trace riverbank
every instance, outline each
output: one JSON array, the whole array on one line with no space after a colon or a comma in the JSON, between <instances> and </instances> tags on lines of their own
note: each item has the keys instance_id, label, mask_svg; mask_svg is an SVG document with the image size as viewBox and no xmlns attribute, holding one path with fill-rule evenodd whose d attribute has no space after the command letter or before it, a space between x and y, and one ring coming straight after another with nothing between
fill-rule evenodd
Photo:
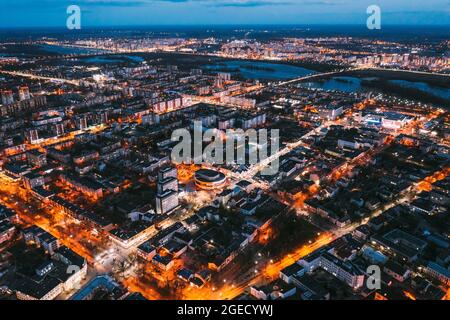
<instances>
[{"instance_id":1,"label":"riverbank","mask_svg":"<svg viewBox=\"0 0 450 320\"><path fill-rule=\"evenodd\" d=\"M450 100L444 97L440 97L435 95L431 92L424 91L417 88L409 87L404 86L386 79L372 79L370 80L362 80L361 83L362 86L376 89L386 94L394 94L398 96L406 99L415 100L422 102L434 104L443 106L450 109Z\"/></svg>"},{"instance_id":2,"label":"riverbank","mask_svg":"<svg viewBox=\"0 0 450 320\"><path fill-rule=\"evenodd\" d=\"M430 85L450 89L450 75L437 74L425 73L421 73L412 71L402 70L394 70L372 69L367 69L363 70L354 70L341 73L344 76L351 76L360 78L369 77L375 77L384 79L389 80L402 80L416 82L424 82Z\"/></svg>"}]
</instances>

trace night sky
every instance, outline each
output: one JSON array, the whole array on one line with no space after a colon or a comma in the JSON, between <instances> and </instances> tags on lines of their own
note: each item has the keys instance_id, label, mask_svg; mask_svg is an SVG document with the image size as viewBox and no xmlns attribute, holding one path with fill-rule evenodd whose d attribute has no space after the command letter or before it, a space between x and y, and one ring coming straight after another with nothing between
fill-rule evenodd
<instances>
[{"instance_id":1,"label":"night sky","mask_svg":"<svg viewBox=\"0 0 450 320\"><path fill-rule=\"evenodd\" d=\"M313 0L128 0L0 0L1 7L0 16L0 27L64 27L66 23L66 8L72 4L79 5L82 11L82 26L171 25L206 25L229 24L365 24L367 17L366 8L373 4L379 5L382 11L382 20L383 24L420 25L450 25L450 0Z\"/></svg>"}]
</instances>

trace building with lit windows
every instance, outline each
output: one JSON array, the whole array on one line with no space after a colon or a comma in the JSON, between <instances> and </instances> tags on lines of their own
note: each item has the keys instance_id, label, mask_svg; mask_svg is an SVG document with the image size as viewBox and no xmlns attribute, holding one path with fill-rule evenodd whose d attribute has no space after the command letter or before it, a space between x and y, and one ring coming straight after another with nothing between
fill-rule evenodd
<instances>
[{"instance_id":1,"label":"building with lit windows","mask_svg":"<svg viewBox=\"0 0 450 320\"><path fill-rule=\"evenodd\" d=\"M163 193L156 196L156 213L159 214L165 214L169 213L173 210L178 207L179 203L178 198L178 192L172 190L168 190Z\"/></svg>"},{"instance_id":2,"label":"building with lit windows","mask_svg":"<svg viewBox=\"0 0 450 320\"><path fill-rule=\"evenodd\" d=\"M206 190L210 190L219 189L223 187L224 187L226 181L226 177L223 173L216 171L208 169L201 169L195 172L195 184L197 188Z\"/></svg>"}]
</instances>

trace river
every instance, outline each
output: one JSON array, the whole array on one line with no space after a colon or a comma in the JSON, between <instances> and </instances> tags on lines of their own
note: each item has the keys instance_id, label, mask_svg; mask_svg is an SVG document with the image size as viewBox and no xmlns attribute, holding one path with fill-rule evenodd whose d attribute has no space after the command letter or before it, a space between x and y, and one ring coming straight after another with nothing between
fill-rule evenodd
<instances>
[{"instance_id":1,"label":"river","mask_svg":"<svg viewBox=\"0 0 450 320\"><path fill-rule=\"evenodd\" d=\"M205 69L221 72L229 72L232 74L238 74L246 79L275 81L292 79L316 73L316 72L308 69L296 66L266 62L255 61L235 60L230 60L204 66Z\"/></svg>"}]
</instances>

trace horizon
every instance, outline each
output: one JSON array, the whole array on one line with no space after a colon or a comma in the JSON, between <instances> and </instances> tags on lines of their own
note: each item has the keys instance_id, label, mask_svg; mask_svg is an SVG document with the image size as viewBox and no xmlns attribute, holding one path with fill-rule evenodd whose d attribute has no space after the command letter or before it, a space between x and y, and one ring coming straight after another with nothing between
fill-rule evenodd
<instances>
[{"instance_id":1,"label":"horizon","mask_svg":"<svg viewBox=\"0 0 450 320\"><path fill-rule=\"evenodd\" d=\"M78 30L70 30L73 31L80 31L92 29L100 29L104 28L109 29L145 28L184 28L182 27L208 28L212 27L219 28L248 27L262 28L266 27L274 28L299 27L303 28L318 27L362 27L366 28L366 25L357 23L353 24L338 23L334 24L315 23L307 24L273 24L269 23L253 24L234 24L230 23L228 24L173 24L145 25L139 24L131 25L89 25L83 26ZM383 28L413 28L417 29L424 28L434 28L436 29L442 27L450 26L450 24L427 24L419 25L397 24L384 24ZM42 29L67 30L67 27L63 26L11 26L13 27L5 26L0 26L0 30L34 29ZM443 32L447 32L447 30L443 30Z\"/></svg>"}]
</instances>

